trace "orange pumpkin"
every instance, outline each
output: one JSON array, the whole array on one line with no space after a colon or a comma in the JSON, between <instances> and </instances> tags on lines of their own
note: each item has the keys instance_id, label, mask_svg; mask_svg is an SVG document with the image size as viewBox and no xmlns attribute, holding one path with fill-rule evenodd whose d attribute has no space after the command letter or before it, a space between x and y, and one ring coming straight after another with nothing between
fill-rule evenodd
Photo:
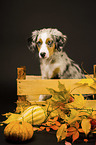
<instances>
[{"instance_id":1,"label":"orange pumpkin","mask_svg":"<svg viewBox=\"0 0 96 145\"><path fill-rule=\"evenodd\" d=\"M18 121L14 121L10 123L5 127L4 132L4 134L7 139L11 141L18 141L16 142L20 141L23 141L31 139L33 135L33 129L32 125L26 122L22 121L23 122Z\"/></svg>"}]
</instances>

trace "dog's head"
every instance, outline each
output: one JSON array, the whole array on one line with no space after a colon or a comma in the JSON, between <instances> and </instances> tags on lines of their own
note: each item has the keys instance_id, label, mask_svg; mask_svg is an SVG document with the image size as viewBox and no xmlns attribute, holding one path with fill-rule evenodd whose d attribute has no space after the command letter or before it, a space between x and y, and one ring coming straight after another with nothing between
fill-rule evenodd
<instances>
[{"instance_id":1,"label":"dog's head","mask_svg":"<svg viewBox=\"0 0 96 145\"><path fill-rule=\"evenodd\" d=\"M34 30L36 31L32 32L32 35L28 40L29 49L33 51L36 49L38 49L39 53L39 57L42 58L48 58L56 51L62 51L67 39L66 35L64 35L59 31L56 29L50 29L52 28L44 29L46 28L39 30Z\"/></svg>"}]
</instances>

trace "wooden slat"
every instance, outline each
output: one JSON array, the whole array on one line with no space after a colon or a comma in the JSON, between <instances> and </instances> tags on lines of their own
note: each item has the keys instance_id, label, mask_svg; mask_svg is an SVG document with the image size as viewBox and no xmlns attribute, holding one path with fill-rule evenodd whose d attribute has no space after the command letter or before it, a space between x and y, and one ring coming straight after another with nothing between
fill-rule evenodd
<instances>
[{"instance_id":1,"label":"wooden slat","mask_svg":"<svg viewBox=\"0 0 96 145\"><path fill-rule=\"evenodd\" d=\"M90 109L91 108L94 110L96 110L96 100L85 100L85 107Z\"/></svg>"},{"instance_id":2,"label":"wooden slat","mask_svg":"<svg viewBox=\"0 0 96 145\"><path fill-rule=\"evenodd\" d=\"M39 79L43 79L42 78L41 76L31 75L26 75L26 80L30 80L37 79L35 80ZM92 76L92 79L94 75L92 74L88 75L85 75L86 78L91 78Z\"/></svg>"},{"instance_id":3,"label":"wooden slat","mask_svg":"<svg viewBox=\"0 0 96 145\"><path fill-rule=\"evenodd\" d=\"M68 89L73 90L72 94L79 94L77 93L86 94L95 94L96 92L94 90L87 86L79 87L81 85L76 83L82 80L80 79L59 79L59 80L57 79L53 80L55 79L44 80L40 79L24 80L18 80L17 78L17 95L34 95L45 94L49 94L49 91L45 88L52 88L58 91L58 81L59 81L63 84L65 84L66 89ZM89 80L91 79L86 79ZM76 88L77 87L79 88ZM74 89L75 88L77 89Z\"/></svg>"},{"instance_id":4,"label":"wooden slat","mask_svg":"<svg viewBox=\"0 0 96 145\"><path fill-rule=\"evenodd\" d=\"M22 66L19 68L17 68L17 78L20 80L26 80L26 66ZM26 96L24 95L20 96L22 95L18 95L18 101L25 101L26 100Z\"/></svg>"},{"instance_id":5,"label":"wooden slat","mask_svg":"<svg viewBox=\"0 0 96 145\"><path fill-rule=\"evenodd\" d=\"M26 80L30 80L37 79L35 80L39 79L43 79L42 78L41 76L30 75L26 75Z\"/></svg>"},{"instance_id":6,"label":"wooden slat","mask_svg":"<svg viewBox=\"0 0 96 145\"><path fill-rule=\"evenodd\" d=\"M96 65L92 66L94 67L94 77L96 77Z\"/></svg>"}]
</instances>

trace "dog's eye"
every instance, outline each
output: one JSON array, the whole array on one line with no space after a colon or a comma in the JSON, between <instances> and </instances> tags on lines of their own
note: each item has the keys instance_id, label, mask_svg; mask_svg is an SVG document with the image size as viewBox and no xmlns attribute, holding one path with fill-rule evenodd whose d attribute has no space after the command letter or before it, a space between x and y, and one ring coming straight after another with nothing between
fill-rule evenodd
<instances>
[{"instance_id":1,"label":"dog's eye","mask_svg":"<svg viewBox=\"0 0 96 145\"><path fill-rule=\"evenodd\" d=\"M38 47L40 47L42 43L39 41L37 43Z\"/></svg>"},{"instance_id":2,"label":"dog's eye","mask_svg":"<svg viewBox=\"0 0 96 145\"><path fill-rule=\"evenodd\" d=\"M53 42L52 41L48 41L47 45L48 44L50 46L51 46Z\"/></svg>"}]
</instances>

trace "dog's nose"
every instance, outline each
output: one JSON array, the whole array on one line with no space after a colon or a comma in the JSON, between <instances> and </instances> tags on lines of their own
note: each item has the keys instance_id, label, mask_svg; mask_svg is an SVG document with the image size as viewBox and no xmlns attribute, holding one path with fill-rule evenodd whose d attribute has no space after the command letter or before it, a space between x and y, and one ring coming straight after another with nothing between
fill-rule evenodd
<instances>
[{"instance_id":1,"label":"dog's nose","mask_svg":"<svg viewBox=\"0 0 96 145\"><path fill-rule=\"evenodd\" d=\"M44 52L40 53L41 57L44 58L46 54L47 53Z\"/></svg>"}]
</instances>

